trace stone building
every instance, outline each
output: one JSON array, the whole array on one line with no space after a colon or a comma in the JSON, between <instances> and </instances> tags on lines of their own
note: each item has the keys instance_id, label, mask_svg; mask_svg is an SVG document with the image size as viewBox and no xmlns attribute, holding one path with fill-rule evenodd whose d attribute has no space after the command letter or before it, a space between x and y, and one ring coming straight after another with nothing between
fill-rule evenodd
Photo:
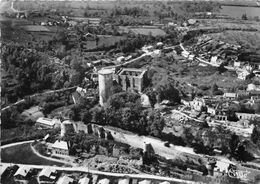
<instances>
[{"instance_id":1,"label":"stone building","mask_svg":"<svg viewBox=\"0 0 260 184\"><path fill-rule=\"evenodd\" d=\"M146 70L140 69L129 68L125 68L120 71L119 72L115 77L118 84L122 86L123 90L127 91L131 91L135 90L139 92L140 92L143 90L145 77Z\"/></svg>"}]
</instances>

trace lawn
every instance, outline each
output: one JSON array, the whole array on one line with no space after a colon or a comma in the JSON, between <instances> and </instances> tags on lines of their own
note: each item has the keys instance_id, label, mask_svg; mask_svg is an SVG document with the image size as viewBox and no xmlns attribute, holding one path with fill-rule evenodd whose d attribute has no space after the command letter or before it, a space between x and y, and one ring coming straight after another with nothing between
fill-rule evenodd
<instances>
[{"instance_id":1,"label":"lawn","mask_svg":"<svg viewBox=\"0 0 260 184\"><path fill-rule=\"evenodd\" d=\"M25 143L27 144L23 144L1 149L1 156L2 162L13 163L22 164L26 164L45 165L50 165L63 166L64 164L47 160L37 156L38 155L34 154L30 146L30 143Z\"/></svg>"}]
</instances>

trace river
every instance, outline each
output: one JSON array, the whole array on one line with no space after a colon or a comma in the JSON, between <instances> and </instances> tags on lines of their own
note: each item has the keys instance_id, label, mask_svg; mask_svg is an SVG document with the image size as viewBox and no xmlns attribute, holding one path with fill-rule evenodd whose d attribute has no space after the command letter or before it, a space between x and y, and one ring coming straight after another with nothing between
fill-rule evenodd
<instances>
[{"instance_id":1,"label":"river","mask_svg":"<svg viewBox=\"0 0 260 184\"><path fill-rule=\"evenodd\" d=\"M221 14L224 14L229 16L233 18L241 18L244 13L245 15L246 13L247 17L251 17L253 18L257 16L260 18L260 6L259 8L257 7L250 7L234 6L222 6L221 10L220 11Z\"/></svg>"}]
</instances>

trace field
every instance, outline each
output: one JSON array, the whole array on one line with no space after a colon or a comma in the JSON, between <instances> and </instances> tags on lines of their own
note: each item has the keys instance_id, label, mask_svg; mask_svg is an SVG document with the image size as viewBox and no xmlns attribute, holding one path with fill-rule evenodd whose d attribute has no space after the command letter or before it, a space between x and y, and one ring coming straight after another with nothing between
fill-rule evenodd
<instances>
[{"instance_id":1,"label":"field","mask_svg":"<svg viewBox=\"0 0 260 184\"><path fill-rule=\"evenodd\" d=\"M63 166L64 164L47 160L37 156L37 155L34 154L30 146L30 143L26 143L28 144L23 144L6 148L2 149L1 150L1 160L2 162L23 164L27 164L46 165L50 165Z\"/></svg>"},{"instance_id":2,"label":"field","mask_svg":"<svg viewBox=\"0 0 260 184\"><path fill-rule=\"evenodd\" d=\"M255 50L259 55L260 53L260 33L258 32L250 32L232 31L224 31L226 32L219 33L209 34L209 36L213 37L213 38L228 42L228 43L233 44L240 44L250 48L250 49Z\"/></svg>"}]
</instances>

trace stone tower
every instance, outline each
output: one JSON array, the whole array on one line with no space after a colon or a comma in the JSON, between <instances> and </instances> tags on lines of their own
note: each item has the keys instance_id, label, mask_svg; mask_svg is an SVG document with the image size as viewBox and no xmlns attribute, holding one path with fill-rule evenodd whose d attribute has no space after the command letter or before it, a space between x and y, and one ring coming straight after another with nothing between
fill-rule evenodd
<instances>
[{"instance_id":1,"label":"stone tower","mask_svg":"<svg viewBox=\"0 0 260 184\"><path fill-rule=\"evenodd\" d=\"M108 99L112 94L112 93L111 89L113 85L113 70L109 69L103 69L98 71L99 88L99 92L100 104L102 106L104 106L104 103L106 103Z\"/></svg>"}]
</instances>

